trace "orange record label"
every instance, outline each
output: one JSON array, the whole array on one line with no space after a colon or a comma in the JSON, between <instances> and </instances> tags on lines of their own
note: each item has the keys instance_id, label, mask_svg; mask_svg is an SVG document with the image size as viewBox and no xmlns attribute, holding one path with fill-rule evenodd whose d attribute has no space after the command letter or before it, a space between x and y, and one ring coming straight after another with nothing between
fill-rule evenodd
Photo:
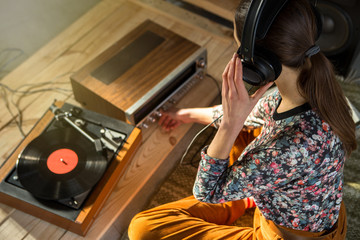
<instances>
[{"instance_id":1,"label":"orange record label","mask_svg":"<svg viewBox=\"0 0 360 240\"><path fill-rule=\"evenodd\" d=\"M56 174L65 174L70 172L77 166L78 162L78 156L74 151L69 149L63 148L64 149L59 149L55 151L50 154L47 160L47 166L50 171Z\"/></svg>"}]
</instances>

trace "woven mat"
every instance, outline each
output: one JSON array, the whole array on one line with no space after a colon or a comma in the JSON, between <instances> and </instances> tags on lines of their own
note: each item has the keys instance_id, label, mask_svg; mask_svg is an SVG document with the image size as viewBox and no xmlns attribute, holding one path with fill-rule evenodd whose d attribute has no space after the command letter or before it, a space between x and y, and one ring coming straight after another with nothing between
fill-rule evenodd
<instances>
[{"instance_id":1,"label":"woven mat","mask_svg":"<svg viewBox=\"0 0 360 240\"><path fill-rule=\"evenodd\" d=\"M192 189L196 174L201 149L206 145L209 144L215 132L214 128L210 128L201 134L190 149L184 160L182 165L177 166L173 172L163 184L158 191L153 197L146 209L151 208L166 203L178 200L186 197L192 195ZM360 239L360 185L360 142L358 139L358 145L359 147L346 162L344 172L345 177L344 194L344 199L347 210L348 228L347 239ZM360 110L360 86L352 84L342 83L345 94L356 108ZM241 226L252 226L252 218L253 210L248 210L245 215L238 220L235 224Z\"/></svg>"}]
</instances>

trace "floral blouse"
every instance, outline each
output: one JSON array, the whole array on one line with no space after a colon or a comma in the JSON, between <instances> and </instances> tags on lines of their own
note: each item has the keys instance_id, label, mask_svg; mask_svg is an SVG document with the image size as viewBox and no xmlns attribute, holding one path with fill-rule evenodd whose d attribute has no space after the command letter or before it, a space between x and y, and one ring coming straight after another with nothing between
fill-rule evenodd
<instances>
[{"instance_id":1,"label":"floral blouse","mask_svg":"<svg viewBox=\"0 0 360 240\"><path fill-rule=\"evenodd\" d=\"M265 217L277 224L294 229L314 232L318 232L329 229L336 223L342 200L343 174L345 155L341 141L332 131L329 125L321 119L317 113L307 103L284 113L277 113L277 108L281 101L281 95L276 91L260 100L246 121L245 125L259 126L264 125L261 134L251 143L247 146L238 159L232 166L228 166L228 159L218 159L212 158L206 154L207 146L203 149L200 163L193 191L194 195L198 200L211 203L219 203L253 197L257 206ZM214 119L222 112L221 105L214 109Z\"/></svg>"}]
</instances>

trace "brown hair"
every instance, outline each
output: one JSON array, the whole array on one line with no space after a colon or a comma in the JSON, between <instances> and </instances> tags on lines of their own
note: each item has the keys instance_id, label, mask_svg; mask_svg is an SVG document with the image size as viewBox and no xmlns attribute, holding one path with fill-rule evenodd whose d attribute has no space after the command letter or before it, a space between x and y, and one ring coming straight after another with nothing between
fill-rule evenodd
<instances>
[{"instance_id":1,"label":"brown hair","mask_svg":"<svg viewBox=\"0 0 360 240\"><path fill-rule=\"evenodd\" d=\"M350 108L340 86L335 77L334 67L322 52L317 53L309 58L305 56L305 52L315 43L317 32L316 20L315 15L308 0L289 0L277 17L270 28L265 38L257 43L270 50L276 54L283 65L300 70L300 74L297 81L298 86L301 93L307 100L315 111L317 111L321 118L330 125L333 131L341 140L348 156L356 148L355 125L352 117ZM239 6L235 14L236 33L239 40L241 40L243 26L247 10L251 1L249 0L243 0Z\"/></svg>"}]
</instances>

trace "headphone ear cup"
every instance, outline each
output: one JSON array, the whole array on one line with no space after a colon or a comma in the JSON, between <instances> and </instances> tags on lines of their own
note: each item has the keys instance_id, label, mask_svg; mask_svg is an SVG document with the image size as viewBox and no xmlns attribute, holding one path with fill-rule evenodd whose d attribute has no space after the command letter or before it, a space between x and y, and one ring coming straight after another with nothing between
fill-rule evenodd
<instances>
[{"instance_id":1,"label":"headphone ear cup","mask_svg":"<svg viewBox=\"0 0 360 240\"><path fill-rule=\"evenodd\" d=\"M261 46L257 45L255 47L255 56L257 56L263 59L263 60L269 67L273 73L274 77L274 79L268 81L273 81L277 79L281 73L282 69L282 66L276 54L269 50Z\"/></svg>"},{"instance_id":2,"label":"headphone ear cup","mask_svg":"<svg viewBox=\"0 0 360 240\"><path fill-rule=\"evenodd\" d=\"M264 85L269 82L274 81L278 78L282 70L282 66L276 55L270 51L260 46L256 45L254 53L254 59L253 63L245 62L243 64L243 77L246 82L252 85L259 86Z\"/></svg>"}]
</instances>

